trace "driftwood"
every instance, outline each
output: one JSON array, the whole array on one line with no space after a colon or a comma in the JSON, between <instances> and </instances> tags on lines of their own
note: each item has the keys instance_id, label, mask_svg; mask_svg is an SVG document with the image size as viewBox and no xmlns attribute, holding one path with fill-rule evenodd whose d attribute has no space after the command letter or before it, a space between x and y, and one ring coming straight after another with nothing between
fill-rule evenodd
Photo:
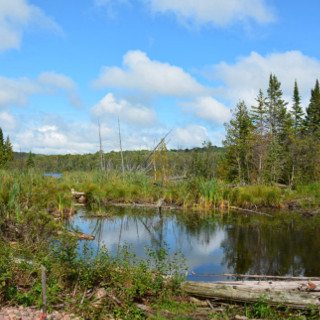
<instances>
[{"instance_id":1,"label":"driftwood","mask_svg":"<svg viewBox=\"0 0 320 320\"><path fill-rule=\"evenodd\" d=\"M272 215L265 213L249 209L246 209L233 206L230 206L230 209L233 210L246 213L251 214L255 214L269 217L273 217Z\"/></svg>"},{"instance_id":2,"label":"driftwood","mask_svg":"<svg viewBox=\"0 0 320 320\"><path fill-rule=\"evenodd\" d=\"M223 273L225 274L204 273L197 273L193 272L192 275L203 276L213 276L230 277L245 278L264 279L272 279L291 280L303 280L307 281L311 280L316 281L320 281L320 277L307 277L299 276L301 277L287 276L282 276L262 275L256 275L236 274L229 274Z\"/></svg>"},{"instance_id":3,"label":"driftwood","mask_svg":"<svg viewBox=\"0 0 320 320\"><path fill-rule=\"evenodd\" d=\"M273 282L269 281L245 281L241 282L237 281L227 282L203 283L198 282L184 281L181 286L182 290L187 294L205 299L228 300L248 303L259 302L262 298L265 302L277 305L284 305L298 309L310 309L310 306L315 306L320 308L320 281L315 282L297 281L277 281Z\"/></svg>"}]
</instances>

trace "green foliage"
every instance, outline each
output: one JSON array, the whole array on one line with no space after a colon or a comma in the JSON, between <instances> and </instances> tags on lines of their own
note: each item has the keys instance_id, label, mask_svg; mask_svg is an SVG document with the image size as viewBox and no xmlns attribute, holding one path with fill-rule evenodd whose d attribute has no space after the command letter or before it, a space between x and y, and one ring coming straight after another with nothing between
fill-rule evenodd
<instances>
[{"instance_id":1,"label":"green foliage","mask_svg":"<svg viewBox=\"0 0 320 320\"><path fill-rule=\"evenodd\" d=\"M316 82L314 89L311 90L311 96L309 105L306 110L307 114L305 124L306 122L307 131L316 132L320 130L320 89L319 82L317 79Z\"/></svg>"},{"instance_id":2,"label":"green foliage","mask_svg":"<svg viewBox=\"0 0 320 320\"><path fill-rule=\"evenodd\" d=\"M30 150L28 157L26 161L26 167L29 168L34 168L35 166L35 164L33 158L32 152Z\"/></svg>"},{"instance_id":3,"label":"green foliage","mask_svg":"<svg viewBox=\"0 0 320 320\"><path fill-rule=\"evenodd\" d=\"M7 245L0 247L0 298L2 302L10 301L12 303L22 304L28 306L37 304L41 306L41 273L40 266L45 265L47 272L47 285L50 309L61 300L68 301L67 296L73 291L77 302L73 301L70 306L77 311L99 320L99 313L104 305L107 311L123 319L131 319L138 315L142 315L140 310L136 308L134 302L147 296L155 304L166 302L172 294L178 294L177 288L182 278L181 273L184 269L184 260L178 252L171 257L168 253L169 248L165 246L155 250L150 247L146 247L146 259L137 257L130 245L125 245L120 248L118 254L114 255L110 254L107 248L102 248L98 253L85 244L80 251L79 243L65 235L57 239L48 243L32 253L32 258L30 262L28 248L21 247L19 259L14 258L18 252ZM87 299L85 304L81 305L80 301L84 290L95 290L102 287L108 293L94 310L91 305L95 302L95 297ZM118 298L123 303L114 305L108 296ZM165 274L173 276L172 280L167 280L164 276Z\"/></svg>"},{"instance_id":4,"label":"green foliage","mask_svg":"<svg viewBox=\"0 0 320 320\"><path fill-rule=\"evenodd\" d=\"M11 142L9 137L8 135L5 142L2 129L0 127L0 169L6 167L8 163L12 161L14 157L14 155Z\"/></svg>"}]
</instances>

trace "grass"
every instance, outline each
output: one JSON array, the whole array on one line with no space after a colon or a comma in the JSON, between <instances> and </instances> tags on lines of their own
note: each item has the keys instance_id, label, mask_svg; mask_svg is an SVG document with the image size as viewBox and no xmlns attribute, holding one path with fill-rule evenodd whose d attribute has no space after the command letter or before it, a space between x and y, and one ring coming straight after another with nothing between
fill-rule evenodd
<instances>
[{"instance_id":1,"label":"grass","mask_svg":"<svg viewBox=\"0 0 320 320\"><path fill-rule=\"evenodd\" d=\"M123 202L127 203L134 202L156 203L159 198L164 198L167 204L180 206L184 208L195 208L203 210L209 210L222 209L231 206L247 208L267 207L272 208L285 208L288 202L294 202L299 207L318 207L320 202L320 183L314 183L304 186L298 186L294 189L268 185L254 185L230 187L223 182L216 179L205 180L199 177L175 181L166 179L164 186L159 182L153 180L153 178L141 173L127 173L124 183L121 175L114 172L104 177L98 172L82 172L64 173L61 179L49 177L44 177L41 172L31 170L22 172L18 171L0 171L0 210L11 216L21 217L27 209L42 210L49 207L60 209L72 207L71 188L85 192L88 204L100 209L103 204L109 201Z\"/></svg>"}]
</instances>

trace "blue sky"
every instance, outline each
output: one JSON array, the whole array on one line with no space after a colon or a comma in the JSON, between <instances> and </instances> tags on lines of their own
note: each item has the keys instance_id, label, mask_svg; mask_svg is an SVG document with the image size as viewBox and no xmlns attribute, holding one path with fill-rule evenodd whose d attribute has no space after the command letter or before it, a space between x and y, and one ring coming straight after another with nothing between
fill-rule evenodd
<instances>
[{"instance_id":1,"label":"blue sky","mask_svg":"<svg viewBox=\"0 0 320 320\"><path fill-rule=\"evenodd\" d=\"M320 74L320 32L318 15L320 7L319 0L280 0L79 0L57 0L53 1L27 0L0 0L0 126L10 138L16 151L30 151L47 154L85 153L98 151L98 122L100 120L104 151L119 150L117 119L120 118L124 149L150 148L171 129L168 146L172 148L189 148L201 145L203 141L209 140L216 145L221 145L224 135L224 123L230 119L230 111L240 99L244 99L249 107L253 105L259 89L266 91L270 73L275 73L281 82L285 99L291 104L294 79L298 81L304 108L308 103L311 89Z\"/></svg>"}]
</instances>

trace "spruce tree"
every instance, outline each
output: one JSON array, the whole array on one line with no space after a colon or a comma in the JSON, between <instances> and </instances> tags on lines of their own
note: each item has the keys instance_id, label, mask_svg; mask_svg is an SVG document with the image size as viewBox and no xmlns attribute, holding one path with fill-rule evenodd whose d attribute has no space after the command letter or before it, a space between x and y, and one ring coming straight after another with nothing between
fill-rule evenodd
<instances>
[{"instance_id":1,"label":"spruce tree","mask_svg":"<svg viewBox=\"0 0 320 320\"><path fill-rule=\"evenodd\" d=\"M4 146L6 161L7 162L9 162L13 160L14 158L14 154L13 149L9 136L7 136Z\"/></svg>"},{"instance_id":2,"label":"spruce tree","mask_svg":"<svg viewBox=\"0 0 320 320\"><path fill-rule=\"evenodd\" d=\"M316 132L319 133L320 125L320 93L319 82L317 78L316 83L314 89L311 90L311 96L309 105L306 110L307 115L306 116L306 123L307 131L310 131L314 133Z\"/></svg>"},{"instance_id":3,"label":"spruce tree","mask_svg":"<svg viewBox=\"0 0 320 320\"><path fill-rule=\"evenodd\" d=\"M261 183L262 179L264 164L267 154L268 140L267 123L267 119L266 102L267 98L264 95L260 88L258 95L256 99L258 106L251 106L251 115L252 121L254 125L253 137L254 143L254 153L253 157L259 160L254 162L257 163L257 180L258 184Z\"/></svg>"},{"instance_id":4,"label":"spruce tree","mask_svg":"<svg viewBox=\"0 0 320 320\"><path fill-rule=\"evenodd\" d=\"M1 128L0 129L0 168L3 168L5 166L6 162L6 156L4 143L3 132Z\"/></svg>"},{"instance_id":5,"label":"spruce tree","mask_svg":"<svg viewBox=\"0 0 320 320\"><path fill-rule=\"evenodd\" d=\"M286 113L286 107L288 103L283 100L282 97L281 83L278 80L276 76L271 74L269 81L269 86L267 92L268 94L266 103L268 115L268 120L270 128L271 136L278 140L282 130L283 130L285 117Z\"/></svg>"},{"instance_id":6,"label":"spruce tree","mask_svg":"<svg viewBox=\"0 0 320 320\"><path fill-rule=\"evenodd\" d=\"M320 174L320 145L319 141L320 135L320 93L319 82L320 81L316 80L315 87L311 91L311 96L309 105L306 110L305 128L304 141L304 148L303 152L304 156L303 167L304 176L309 180L314 181L318 179Z\"/></svg>"},{"instance_id":7,"label":"spruce tree","mask_svg":"<svg viewBox=\"0 0 320 320\"><path fill-rule=\"evenodd\" d=\"M28 157L26 161L26 164L27 168L34 168L35 166L32 153L31 150L28 155Z\"/></svg>"},{"instance_id":8,"label":"spruce tree","mask_svg":"<svg viewBox=\"0 0 320 320\"><path fill-rule=\"evenodd\" d=\"M294 135L296 136L301 132L303 128L303 124L304 120L303 121L304 113L301 106L301 99L298 88L297 81L295 81L294 86L293 100L293 104L291 113L293 117L294 125Z\"/></svg>"},{"instance_id":9,"label":"spruce tree","mask_svg":"<svg viewBox=\"0 0 320 320\"><path fill-rule=\"evenodd\" d=\"M299 164L301 155L302 145L303 145L302 138L302 133L304 129L304 114L303 110L301 106L301 99L298 88L297 81L294 82L293 99L293 103L291 112L292 120L292 131L289 132L290 145L289 144L287 152L288 154L288 167L289 183L291 186L295 182L296 178L299 173Z\"/></svg>"},{"instance_id":10,"label":"spruce tree","mask_svg":"<svg viewBox=\"0 0 320 320\"><path fill-rule=\"evenodd\" d=\"M283 166L284 160L282 151L285 146L286 141L286 137L288 126L291 120L286 108L287 104L282 98L281 84L275 75L271 74L269 80L269 86L267 92L267 99L266 104L268 117L267 117L269 126L270 144L268 162L270 174L270 180L274 182L278 181L281 175L281 170Z\"/></svg>"},{"instance_id":11,"label":"spruce tree","mask_svg":"<svg viewBox=\"0 0 320 320\"><path fill-rule=\"evenodd\" d=\"M229 177L231 180L236 179L242 184L246 181L250 181L250 163L252 154L250 150L251 150L252 146L252 131L253 127L252 120L249 115L247 107L244 101L240 101L232 112L232 118L228 124L226 124L226 132L227 130L226 138L223 142L227 150L227 157L229 162L228 164L230 173Z\"/></svg>"}]
</instances>

